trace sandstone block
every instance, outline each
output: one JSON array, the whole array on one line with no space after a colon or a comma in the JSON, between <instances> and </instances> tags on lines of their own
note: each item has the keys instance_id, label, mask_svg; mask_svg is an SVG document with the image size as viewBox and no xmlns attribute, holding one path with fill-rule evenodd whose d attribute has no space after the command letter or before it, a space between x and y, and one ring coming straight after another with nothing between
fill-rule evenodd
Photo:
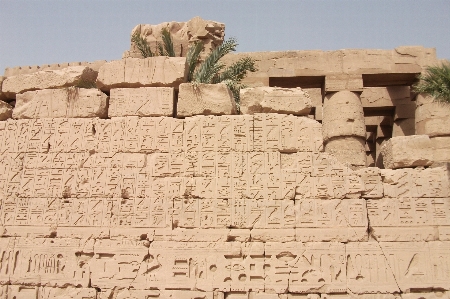
<instances>
[{"instance_id":1,"label":"sandstone block","mask_svg":"<svg viewBox=\"0 0 450 299\"><path fill-rule=\"evenodd\" d=\"M321 88L302 88L302 90L306 92L310 96L311 100L311 103L313 107L322 106L323 97L322 96L322 92Z\"/></svg>"},{"instance_id":2,"label":"sandstone block","mask_svg":"<svg viewBox=\"0 0 450 299\"><path fill-rule=\"evenodd\" d=\"M334 156L340 162L344 164L348 165L352 168L357 168L366 166L366 158L365 143L364 139L356 137L335 137L335 138L328 140L325 145L325 152L326 152Z\"/></svg>"},{"instance_id":3,"label":"sandstone block","mask_svg":"<svg viewBox=\"0 0 450 299\"><path fill-rule=\"evenodd\" d=\"M2 121L12 117L13 109L14 108L5 102L1 101L0 102L0 121Z\"/></svg>"},{"instance_id":4,"label":"sandstone block","mask_svg":"<svg viewBox=\"0 0 450 299\"><path fill-rule=\"evenodd\" d=\"M236 114L236 104L232 94L228 87L224 84L197 84L185 83L180 85L177 107L177 117L184 117L196 115L223 115Z\"/></svg>"},{"instance_id":5,"label":"sandstone block","mask_svg":"<svg viewBox=\"0 0 450 299\"><path fill-rule=\"evenodd\" d=\"M71 87L72 88L54 89L49 89L30 91L17 95L16 105L13 111L13 118L17 119L34 118L93 118L98 117L103 118L107 116L107 101L108 97L104 93L97 89L90 89Z\"/></svg>"},{"instance_id":6,"label":"sandstone block","mask_svg":"<svg viewBox=\"0 0 450 299\"><path fill-rule=\"evenodd\" d=\"M342 91L347 90L354 92L361 92L363 89L363 80L361 74L341 74L337 75L327 75L325 78L325 91L326 93Z\"/></svg>"},{"instance_id":7,"label":"sandstone block","mask_svg":"<svg viewBox=\"0 0 450 299\"><path fill-rule=\"evenodd\" d=\"M312 105L310 96L300 88L287 88L265 87L256 87L254 88L245 88L240 91L240 105L242 114L267 113L294 114L292 115L308 115L311 110Z\"/></svg>"},{"instance_id":8,"label":"sandstone block","mask_svg":"<svg viewBox=\"0 0 450 299\"><path fill-rule=\"evenodd\" d=\"M8 98L15 98L16 94L23 93L27 91L31 91L43 89L51 89L74 86L78 86L93 85L97 77L97 72L86 66L71 66L66 68L58 70L48 70L40 71L30 74L26 74L8 77L3 81L2 90Z\"/></svg>"},{"instance_id":9,"label":"sandstone block","mask_svg":"<svg viewBox=\"0 0 450 299\"><path fill-rule=\"evenodd\" d=\"M432 136L441 136L450 135L450 105L446 104L439 103L434 101L432 97L424 94L419 94L416 98L416 104L417 104L415 117L416 127L416 134L422 134Z\"/></svg>"},{"instance_id":10,"label":"sandstone block","mask_svg":"<svg viewBox=\"0 0 450 299\"><path fill-rule=\"evenodd\" d=\"M416 104L414 102L410 102L406 104L400 104L396 105L395 110L394 120L401 119L406 119L410 118L414 119L415 117Z\"/></svg>"},{"instance_id":11,"label":"sandstone block","mask_svg":"<svg viewBox=\"0 0 450 299\"><path fill-rule=\"evenodd\" d=\"M409 118L405 119L399 119L395 121L394 122L392 129L392 137L405 136L415 135L415 122L414 118Z\"/></svg>"},{"instance_id":12,"label":"sandstone block","mask_svg":"<svg viewBox=\"0 0 450 299\"><path fill-rule=\"evenodd\" d=\"M178 87L181 83L185 82L186 74L185 64L186 58L180 57L173 57L160 56L143 59L133 58L127 58L120 60L111 61L105 64L100 67L96 84L98 88L104 91L108 91L113 88L119 88L124 87L128 88L145 87Z\"/></svg>"},{"instance_id":13,"label":"sandstone block","mask_svg":"<svg viewBox=\"0 0 450 299\"><path fill-rule=\"evenodd\" d=\"M422 166L430 166L433 162L433 151L431 142L429 137L425 135L413 135L411 136L406 136L394 137L388 140L385 145L381 149L381 154L383 157L383 164L385 168L393 169L398 168Z\"/></svg>"},{"instance_id":14,"label":"sandstone block","mask_svg":"<svg viewBox=\"0 0 450 299\"><path fill-rule=\"evenodd\" d=\"M434 162L450 162L450 136L445 136L441 137L431 137L430 139L433 152L433 158Z\"/></svg>"},{"instance_id":15,"label":"sandstone block","mask_svg":"<svg viewBox=\"0 0 450 299\"><path fill-rule=\"evenodd\" d=\"M142 87L140 88L119 88L111 89L108 113L108 117L139 116L173 116L174 100L174 92L173 88L167 87Z\"/></svg>"},{"instance_id":16,"label":"sandstone block","mask_svg":"<svg viewBox=\"0 0 450 299\"><path fill-rule=\"evenodd\" d=\"M348 136L365 137L366 132L363 109L358 95L349 91L341 91L326 96L325 98L323 110L323 132L324 142L333 137Z\"/></svg>"},{"instance_id":17,"label":"sandstone block","mask_svg":"<svg viewBox=\"0 0 450 299\"><path fill-rule=\"evenodd\" d=\"M364 107L379 107L392 106L400 104L410 104L410 86L390 86L388 87L364 87L361 96L361 102Z\"/></svg>"}]
</instances>

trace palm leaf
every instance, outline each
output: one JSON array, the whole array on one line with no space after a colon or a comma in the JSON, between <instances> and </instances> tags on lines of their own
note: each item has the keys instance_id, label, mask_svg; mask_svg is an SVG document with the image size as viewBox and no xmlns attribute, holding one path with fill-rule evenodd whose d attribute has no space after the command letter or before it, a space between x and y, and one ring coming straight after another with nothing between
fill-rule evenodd
<instances>
[{"instance_id":1,"label":"palm leaf","mask_svg":"<svg viewBox=\"0 0 450 299\"><path fill-rule=\"evenodd\" d=\"M426 68L426 73L419 76L420 82L413 87L415 92L425 93L429 94L434 97L436 101L450 103L450 62L446 61L440 66L430 66Z\"/></svg>"},{"instance_id":2,"label":"palm leaf","mask_svg":"<svg viewBox=\"0 0 450 299\"><path fill-rule=\"evenodd\" d=\"M171 35L171 34L167 28L163 28L161 31L162 39L164 47L164 53L160 55L162 55L171 57L175 57L175 54L173 42Z\"/></svg>"},{"instance_id":3,"label":"palm leaf","mask_svg":"<svg viewBox=\"0 0 450 299\"><path fill-rule=\"evenodd\" d=\"M135 34L134 32L131 39L131 40L136 46L143 57L145 58L154 56L154 54L151 50L146 39L145 38L141 36L141 34L140 30L136 30Z\"/></svg>"},{"instance_id":4,"label":"palm leaf","mask_svg":"<svg viewBox=\"0 0 450 299\"><path fill-rule=\"evenodd\" d=\"M236 50L237 43L234 38L230 38L229 40L225 41L218 47L211 52L205 60L199 67L193 76L193 81L200 83L212 83L212 80L224 66L218 62L222 57L231 52Z\"/></svg>"},{"instance_id":5,"label":"palm leaf","mask_svg":"<svg viewBox=\"0 0 450 299\"><path fill-rule=\"evenodd\" d=\"M189 49L186 56L186 61L188 68L188 80L186 81L190 82L192 81L194 72L196 67L199 60L200 54L202 51L204 47L203 43L200 41L196 41Z\"/></svg>"},{"instance_id":6,"label":"palm leaf","mask_svg":"<svg viewBox=\"0 0 450 299\"><path fill-rule=\"evenodd\" d=\"M227 68L215 78L214 79L215 83L220 82L227 80L231 80L233 81L240 82L246 75L247 71L254 72L256 71L255 62L255 60L249 57L245 57L240 59Z\"/></svg>"}]
</instances>

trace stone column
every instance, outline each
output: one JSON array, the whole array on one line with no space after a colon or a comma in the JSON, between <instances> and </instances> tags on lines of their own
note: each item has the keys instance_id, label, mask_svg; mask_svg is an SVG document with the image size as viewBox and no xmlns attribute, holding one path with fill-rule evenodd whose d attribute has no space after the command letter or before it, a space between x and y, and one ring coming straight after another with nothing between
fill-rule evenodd
<instances>
[{"instance_id":1,"label":"stone column","mask_svg":"<svg viewBox=\"0 0 450 299\"><path fill-rule=\"evenodd\" d=\"M450 162L450 105L436 102L432 97L426 94L419 94L416 98L415 125L415 135L428 135L430 138L432 146L434 151L433 160L438 163L445 162Z\"/></svg>"},{"instance_id":2,"label":"stone column","mask_svg":"<svg viewBox=\"0 0 450 299\"><path fill-rule=\"evenodd\" d=\"M363 109L359 95L350 91L345 90L326 95L324 100L323 117L323 135L325 148L325 152L332 154L340 161L354 169L366 166L365 141L366 132Z\"/></svg>"}]
</instances>

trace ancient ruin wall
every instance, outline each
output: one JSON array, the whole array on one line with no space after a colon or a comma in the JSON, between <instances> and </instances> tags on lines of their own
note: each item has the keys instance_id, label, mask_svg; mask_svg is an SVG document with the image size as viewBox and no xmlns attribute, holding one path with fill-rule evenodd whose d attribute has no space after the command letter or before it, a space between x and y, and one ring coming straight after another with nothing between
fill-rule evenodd
<instances>
[{"instance_id":1,"label":"ancient ruin wall","mask_svg":"<svg viewBox=\"0 0 450 299\"><path fill-rule=\"evenodd\" d=\"M0 122L0 298L115 298L205 298L216 299L369 298L448 298L450 285L450 199L449 174L446 166L429 167L436 152L439 162L446 163L446 131L439 129L439 118L447 122L448 114L437 114L428 99L419 97L420 109L411 114L410 87L399 81L410 78L408 71L364 77L369 71L355 62L353 67L361 71L359 76L325 74L320 86L311 76L267 77L274 85L295 84L300 86L257 87L244 91L242 103L251 114L233 115L232 97L220 87L201 86L192 94L192 87L180 85L184 78L184 61L159 57L144 60L133 58L103 64L95 81L101 90L76 88L87 68L52 70L6 77L1 88L15 104ZM372 147L381 137L387 145L379 153L390 160L382 161L396 170L361 166L361 151L372 152ZM416 116L422 136L403 139L392 138L392 124ZM273 58L259 61L259 65L277 63L273 53L266 53ZM45 89L30 90L29 82L39 81ZM370 115L375 111L392 111L393 115ZM248 81L264 76L262 69ZM409 63L422 67L416 58ZM349 157L359 163L344 163ZM268 110L274 113L259 113L258 109ZM333 115L333 106L342 113Z\"/></svg>"}]
</instances>

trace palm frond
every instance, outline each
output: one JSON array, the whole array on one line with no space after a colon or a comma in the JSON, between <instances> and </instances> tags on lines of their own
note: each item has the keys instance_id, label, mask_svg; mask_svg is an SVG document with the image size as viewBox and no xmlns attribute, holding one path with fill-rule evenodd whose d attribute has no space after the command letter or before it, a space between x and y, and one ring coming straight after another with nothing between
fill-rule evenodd
<instances>
[{"instance_id":1,"label":"palm frond","mask_svg":"<svg viewBox=\"0 0 450 299\"><path fill-rule=\"evenodd\" d=\"M154 56L154 54L151 50L149 45L147 41L144 37L141 36L141 34L140 30L136 30L135 33L133 33L131 40L136 46L143 57L145 58Z\"/></svg>"},{"instance_id":2,"label":"palm frond","mask_svg":"<svg viewBox=\"0 0 450 299\"><path fill-rule=\"evenodd\" d=\"M249 57L245 57L240 59L239 60L228 67L214 79L217 82L221 82L226 80L230 80L240 82L246 75L247 71L254 72L257 70L255 66L255 60Z\"/></svg>"},{"instance_id":3,"label":"palm frond","mask_svg":"<svg viewBox=\"0 0 450 299\"><path fill-rule=\"evenodd\" d=\"M190 47L188 51L186 56L186 60L188 67L188 77L187 81L190 82L192 81L194 72L196 67L199 60L200 54L202 51L204 47L203 42L199 41L197 41Z\"/></svg>"},{"instance_id":4,"label":"palm frond","mask_svg":"<svg viewBox=\"0 0 450 299\"><path fill-rule=\"evenodd\" d=\"M230 38L229 40L225 41L218 47L211 52L205 60L199 67L193 76L193 81L201 83L212 83L212 80L224 66L217 61L230 52L235 51L237 44L236 39Z\"/></svg>"},{"instance_id":5,"label":"palm frond","mask_svg":"<svg viewBox=\"0 0 450 299\"><path fill-rule=\"evenodd\" d=\"M162 39L164 47L164 54L160 54L162 55L171 57L175 57L175 53L173 41L171 35L171 34L167 28L163 28L161 31Z\"/></svg>"},{"instance_id":6,"label":"palm frond","mask_svg":"<svg viewBox=\"0 0 450 299\"><path fill-rule=\"evenodd\" d=\"M431 66L426 68L426 73L419 76L420 82L413 87L415 92L426 93L434 97L436 101L450 103L450 62L446 61L440 66Z\"/></svg>"}]
</instances>

